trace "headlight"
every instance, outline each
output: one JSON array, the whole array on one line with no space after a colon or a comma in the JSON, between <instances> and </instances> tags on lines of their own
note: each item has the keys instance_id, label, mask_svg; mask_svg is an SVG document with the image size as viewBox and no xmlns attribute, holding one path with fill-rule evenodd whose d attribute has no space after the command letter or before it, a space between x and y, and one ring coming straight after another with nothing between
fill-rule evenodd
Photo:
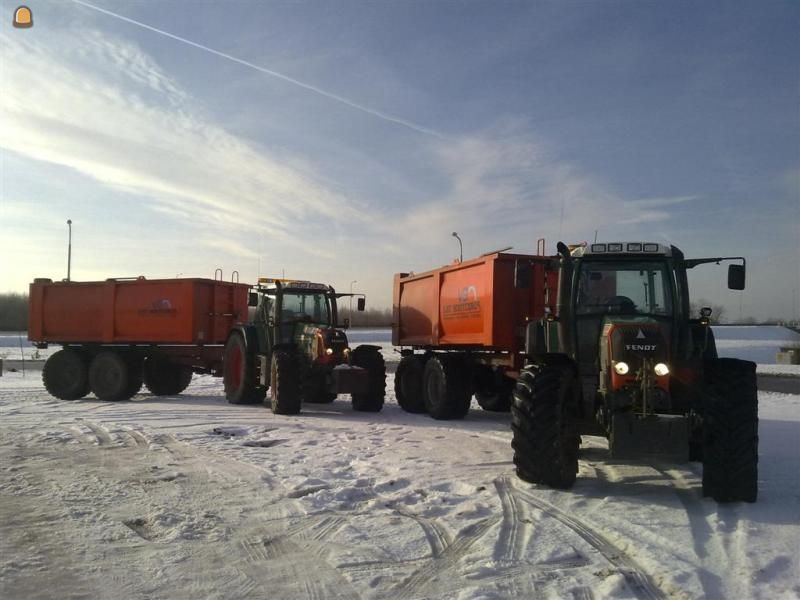
<instances>
[{"instance_id":1,"label":"headlight","mask_svg":"<svg viewBox=\"0 0 800 600\"><path fill-rule=\"evenodd\" d=\"M617 374L622 375L626 375L629 371L629 367L627 363L623 362L616 362L614 365L614 369Z\"/></svg>"},{"instance_id":2,"label":"headlight","mask_svg":"<svg viewBox=\"0 0 800 600\"><path fill-rule=\"evenodd\" d=\"M663 363L659 363L654 366L654 371L657 376L664 376L670 373L669 369L667 365Z\"/></svg>"},{"instance_id":3,"label":"headlight","mask_svg":"<svg viewBox=\"0 0 800 600\"><path fill-rule=\"evenodd\" d=\"M326 350L326 354L328 355L332 355L334 351L333 350L332 348L327 348Z\"/></svg>"}]
</instances>

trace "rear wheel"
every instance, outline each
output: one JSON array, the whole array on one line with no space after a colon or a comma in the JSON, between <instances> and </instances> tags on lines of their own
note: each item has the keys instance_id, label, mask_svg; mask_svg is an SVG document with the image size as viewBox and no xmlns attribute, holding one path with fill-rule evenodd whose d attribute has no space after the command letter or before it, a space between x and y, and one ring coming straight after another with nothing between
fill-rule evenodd
<instances>
[{"instance_id":1,"label":"rear wheel","mask_svg":"<svg viewBox=\"0 0 800 600\"><path fill-rule=\"evenodd\" d=\"M523 480L534 483L542 483L554 488L565 489L572 487L575 481L578 468L577 458L579 441L571 418L574 405L573 393L576 376L574 366L570 364L549 366L528 365L521 372L513 394L514 400L511 408L512 416L512 445L517 474Z\"/></svg>"},{"instance_id":2,"label":"rear wheel","mask_svg":"<svg viewBox=\"0 0 800 600\"><path fill-rule=\"evenodd\" d=\"M412 413L425 413L426 409L423 394L423 375L424 367L422 361L417 357L412 355L403 357L400 362L395 375L395 393L398 404L404 411Z\"/></svg>"},{"instance_id":3,"label":"rear wheel","mask_svg":"<svg viewBox=\"0 0 800 600\"><path fill-rule=\"evenodd\" d=\"M719 502L743 501L755 502L757 498L758 454L758 405L755 363L738 359L722 358L707 360L704 365L705 384L704 391L703 437L703 496L709 496Z\"/></svg>"},{"instance_id":4,"label":"rear wheel","mask_svg":"<svg viewBox=\"0 0 800 600\"><path fill-rule=\"evenodd\" d=\"M300 412L302 403L298 373L298 366L293 353L283 350L276 350L272 352L271 371L271 393L270 406L274 414L292 415Z\"/></svg>"},{"instance_id":5,"label":"rear wheel","mask_svg":"<svg viewBox=\"0 0 800 600\"><path fill-rule=\"evenodd\" d=\"M136 393L136 382L140 381L136 376L131 367L131 362L118 352L109 350L98 353L93 359L89 368L89 381L91 390L98 399L106 401L116 401L128 399Z\"/></svg>"},{"instance_id":6,"label":"rear wheel","mask_svg":"<svg viewBox=\"0 0 800 600\"><path fill-rule=\"evenodd\" d=\"M191 381L192 373L191 368L176 364L164 358L157 356L149 356L144 360L143 376L145 385L155 396L162 396L177 395L184 391Z\"/></svg>"},{"instance_id":7,"label":"rear wheel","mask_svg":"<svg viewBox=\"0 0 800 600\"><path fill-rule=\"evenodd\" d=\"M353 350L351 364L363 368L367 371L368 384L366 393L352 394L352 406L354 410L365 412L379 412L383 408L385 396L385 379L386 375L385 364L383 357L377 348L369 346L359 346Z\"/></svg>"},{"instance_id":8,"label":"rear wheel","mask_svg":"<svg viewBox=\"0 0 800 600\"><path fill-rule=\"evenodd\" d=\"M50 395L63 400L76 400L85 396L90 391L87 364L85 357L78 351L70 349L62 349L50 356L43 367L42 376L44 385Z\"/></svg>"},{"instance_id":9,"label":"rear wheel","mask_svg":"<svg viewBox=\"0 0 800 600\"><path fill-rule=\"evenodd\" d=\"M463 361L457 356L438 355L429 359L425 365L423 381L423 393L425 405L428 413L434 418L439 420L458 419L464 418L470 409L471 397L469 387L465 375Z\"/></svg>"},{"instance_id":10,"label":"rear wheel","mask_svg":"<svg viewBox=\"0 0 800 600\"><path fill-rule=\"evenodd\" d=\"M225 395L230 404L250 404L262 401L266 394L266 390L256 387L254 358L249 355L244 339L240 333L233 333L226 344L223 360L223 375Z\"/></svg>"}]
</instances>

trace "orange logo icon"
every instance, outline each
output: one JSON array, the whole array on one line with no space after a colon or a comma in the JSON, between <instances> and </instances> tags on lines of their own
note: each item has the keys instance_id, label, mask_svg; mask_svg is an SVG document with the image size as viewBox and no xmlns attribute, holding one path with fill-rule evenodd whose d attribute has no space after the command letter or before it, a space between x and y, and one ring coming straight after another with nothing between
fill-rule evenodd
<instances>
[{"instance_id":1,"label":"orange logo icon","mask_svg":"<svg viewBox=\"0 0 800 600\"><path fill-rule=\"evenodd\" d=\"M33 26L32 11L26 6L20 6L15 10L14 15L13 26L17 28L29 28Z\"/></svg>"}]
</instances>

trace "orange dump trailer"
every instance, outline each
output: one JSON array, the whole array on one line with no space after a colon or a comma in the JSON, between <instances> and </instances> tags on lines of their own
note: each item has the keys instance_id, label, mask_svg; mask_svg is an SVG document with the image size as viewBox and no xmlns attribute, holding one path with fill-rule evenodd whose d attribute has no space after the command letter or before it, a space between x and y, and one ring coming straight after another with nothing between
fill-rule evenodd
<instances>
[{"instance_id":1,"label":"orange dump trailer","mask_svg":"<svg viewBox=\"0 0 800 600\"><path fill-rule=\"evenodd\" d=\"M100 399L115 400L130 398L145 384L156 395L178 394L188 385L193 372L220 372L225 341L234 323L247 320L249 285L208 279L147 279L140 277L92 282L54 282L48 279L37 279L30 285L29 324L28 338L39 347L60 343L64 347L49 357L43 369L44 385L54 397L70 400L81 398L91 391Z\"/></svg>"},{"instance_id":2,"label":"orange dump trailer","mask_svg":"<svg viewBox=\"0 0 800 600\"><path fill-rule=\"evenodd\" d=\"M410 412L427 412L437 419L461 418L467 413L474 393L480 406L487 410L504 411L509 410L514 380L524 361L525 336L528 322L543 318L546 307L555 307L557 284L557 276L552 257L497 252L422 273L401 273L394 275L392 343L401 347L402 358L395 377L396 396L401 407Z\"/></svg>"},{"instance_id":3,"label":"orange dump trailer","mask_svg":"<svg viewBox=\"0 0 800 600\"><path fill-rule=\"evenodd\" d=\"M238 320L246 320L249 285L206 279L113 279L97 282L54 282L41 278L30 285L29 338L36 343L169 344L224 344L232 325Z\"/></svg>"}]
</instances>

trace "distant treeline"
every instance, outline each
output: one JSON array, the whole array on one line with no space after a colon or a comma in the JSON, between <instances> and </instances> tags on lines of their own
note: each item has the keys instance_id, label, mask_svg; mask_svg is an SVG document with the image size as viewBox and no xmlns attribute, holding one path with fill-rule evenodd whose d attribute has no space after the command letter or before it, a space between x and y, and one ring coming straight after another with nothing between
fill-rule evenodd
<instances>
[{"instance_id":1,"label":"distant treeline","mask_svg":"<svg viewBox=\"0 0 800 600\"><path fill-rule=\"evenodd\" d=\"M0 331L23 331L27 330L28 313L28 295L17 293L4 293L0 295Z\"/></svg>"},{"instance_id":2,"label":"distant treeline","mask_svg":"<svg viewBox=\"0 0 800 600\"><path fill-rule=\"evenodd\" d=\"M345 318L349 318L351 326L356 327L390 327L392 320L392 310L388 308L383 309L373 308L367 309L363 312L359 312L354 309L351 315L348 306L343 303L339 306L338 317L341 324Z\"/></svg>"}]
</instances>

